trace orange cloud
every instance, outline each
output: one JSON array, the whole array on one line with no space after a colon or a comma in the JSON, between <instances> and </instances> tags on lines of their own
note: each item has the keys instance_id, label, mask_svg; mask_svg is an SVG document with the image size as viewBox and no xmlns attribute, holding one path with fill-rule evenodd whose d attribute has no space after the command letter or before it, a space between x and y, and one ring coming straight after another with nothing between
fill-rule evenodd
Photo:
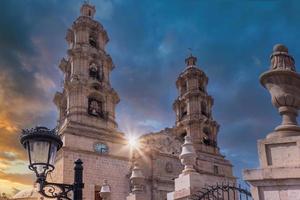
<instances>
[{"instance_id":1,"label":"orange cloud","mask_svg":"<svg viewBox=\"0 0 300 200\"><path fill-rule=\"evenodd\" d=\"M13 173L5 173L0 171L0 179L2 179L10 182L26 185L33 185L34 176L33 174L29 174Z\"/></svg>"},{"instance_id":2,"label":"orange cloud","mask_svg":"<svg viewBox=\"0 0 300 200\"><path fill-rule=\"evenodd\" d=\"M33 175L24 172L27 170L27 155L19 141L19 137L21 129L27 127L31 127L39 117L44 115L52 109L52 104L50 105L51 101L44 102L46 100L39 96L27 95L26 92L18 91L18 84L17 80L14 80L8 72L0 71L0 129L0 192L12 193L12 188L23 189L29 185L32 185L33 181ZM43 83L41 87L45 88L49 83L51 87L52 82L44 82L40 80L39 83Z\"/></svg>"}]
</instances>

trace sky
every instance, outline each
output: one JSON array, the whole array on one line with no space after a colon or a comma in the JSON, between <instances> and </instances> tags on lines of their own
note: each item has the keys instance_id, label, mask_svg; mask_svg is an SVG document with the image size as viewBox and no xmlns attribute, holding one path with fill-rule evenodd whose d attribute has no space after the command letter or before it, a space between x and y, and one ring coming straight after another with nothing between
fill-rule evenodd
<instances>
[{"instance_id":1,"label":"sky","mask_svg":"<svg viewBox=\"0 0 300 200\"><path fill-rule=\"evenodd\" d=\"M121 101L117 108L117 121L121 130L127 133L134 132L141 134L174 126L175 120L172 104L178 94L175 85L176 77L185 68L184 60L190 52L189 47L198 59L198 65L209 77L208 93L214 97L213 117L221 125L218 140L222 153L233 163L235 175L241 177L242 169L258 167L258 163L256 142L274 129L280 122L280 117L271 103L269 93L259 84L259 75L268 69L270 65L269 57L275 44L282 43L286 45L296 61L300 59L300 16L300 1L260 0L237 1L221 0L163 0L159 1L143 0L89 0L97 7L96 20L100 21L107 31L110 39L106 49L111 56L116 67L111 76L112 85L119 94ZM27 167L27 158L19 142L20 129L43 125L53 128L56 124L57 111L52 101L55 91L61 91L62 74L58 68L59 60L66 56L67 45L65 40L66 30L79 15L79 10L83 1L67 0L62 1L56 0L1 0L0 13L0 165L0 192L13 194L22 189L30 187L34 179Z\"/></svg>"}]
</instances>

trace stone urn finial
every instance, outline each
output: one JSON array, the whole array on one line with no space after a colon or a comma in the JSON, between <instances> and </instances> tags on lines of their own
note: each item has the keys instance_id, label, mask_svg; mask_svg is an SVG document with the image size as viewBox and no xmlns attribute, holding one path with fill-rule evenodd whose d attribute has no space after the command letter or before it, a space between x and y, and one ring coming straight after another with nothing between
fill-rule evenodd
<instances>
[{"instance_id":1,"label":"stone urn finial","mask_svg":"<svg viewBox=\"0 0 300 200\"><path fill-rule=\"evenodd\" d=\"M271 65L270 70L264 73L260 77L260 81L263 86L268 89L271 95L272 100L272 104L277 108L279 112L282 117L282 124L275 128L275 132L272 133L267 136L268 138L273 137L282 137L300 135L300 128L297 123L297 119L298 111L300 107L300 75L296 71L295 62L292 56L288 52L288 48L281 44L279 44L274 46L273 51L271 55Z\"/></svg>"},{"instance_id":2,"label":"stone urn finial","mask_svg":"<svg viewBox=\"0 0 300 200\"><path fill-rule=\"evenodd\" d=\"M104 200L108 200L110 196L111 192L110 187L107 180L105 179L103 182L103 186L102 184L101 189L99 193L100 193L100 197L104 199Z\"/></svg>"},{"instance_id":3,"label":"stone urn finial","mask_svg":"<svg viewBox=\"0 0 300 200\"><path fill-rule=\"evenodd\" d=\"M179 157L181 160L181 162L184 166L184 170L181 172L184 174L188 174L192 172L195 172L194 166L196 161L196 155L195 150L192 143L191 138L190 136L185 136L185 140L183 145L182 146L182 151Z\"/></svg>"},{"instance_id":4,"label":"stone urn finial","mask_svg":"<svg viewBox=\"0 0 300 200\"><path fill-rule=\"evenodd\" d=\"M142 192L143 190L143 185L145 178L139 165L138 162L134 162L134 166L132 170L132 173L130 179L131 183L133 187L132 188L132 193Z\"/></svg>"}]
</instances>

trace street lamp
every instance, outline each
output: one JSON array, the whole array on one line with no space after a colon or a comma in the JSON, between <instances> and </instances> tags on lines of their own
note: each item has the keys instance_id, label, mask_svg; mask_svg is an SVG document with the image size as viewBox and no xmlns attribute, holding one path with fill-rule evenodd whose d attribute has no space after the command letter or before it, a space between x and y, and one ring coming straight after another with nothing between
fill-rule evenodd
<instances>
[{"instance_id":1,"label":"street lamp","mask_svg":"<svg viewBox=\"0 0 300 200\"><path fill-rule=\"evenodd\" d=\"M36 175L39 186L39 193L48 198L55 198L58 200L64 200L62 199L72 200L68 195L69 191L73 191L73 200L82 200L82 190L84 186L82 178L83 169L82 162L79 158L75 163L74 172L74 183L72 184L51 183L46 181L47 174L51 172L55 169L54 164L56 153L62 146L62 140L57 134L55 129L51 130L45 127L35 127L37 128L23 130L21 136L20 141L23 146L27 150L29 159L29 169L33 171Z\"/></svg>"}]
</instances>

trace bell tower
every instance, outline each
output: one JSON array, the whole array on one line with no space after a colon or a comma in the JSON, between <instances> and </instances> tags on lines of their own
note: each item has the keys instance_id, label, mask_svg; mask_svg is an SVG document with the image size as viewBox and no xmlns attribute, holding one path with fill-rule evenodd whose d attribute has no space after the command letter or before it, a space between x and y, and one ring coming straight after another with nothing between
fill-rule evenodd
<instances>
[{"instance_id":1,"label":"bell tower","mask_svg":"<svg viewBox=\"0 0 300 200\"><path fill-rule=\"evenodd\" d=\"M103 26L94 19L96 8L85 1L80 10L80 15L73 23L71 27L67 30L66 39L68 44L67 57L62 59L59 66L64 75L63 90L55 94L54 100L59 112L58 125L57 129L64 143L58 154L55 166L56 169L52 175L53 179L58 182L71 183L73 179L73 174L69 172L73 168L72 164L75 160L80 158L83 162L84 172L83 170L84 185L83 195L84 199L93 200L99 200L99 193L102 183L107 180L112 190L111 194L109 194L112 199L125 199L128 192L128 188L129 180L126 176L129 172L130 165L129 160L129 147L123 133L117 131L117 124L115 120L115 108L119 101L118 95L112 87L110 83L110 74L114 68L113 62L109 54L106 52L105 47L109 40L107 33Z\"/></svg>"},{"instance_id":2,"label":"bell tower","mask_svg":"<svg viewBox=\"0 0 300 200\"><path fill-rule=\"evenodd\" d=\"M179 95L173 104L173 108L176 114L176 120L175 124L178 129L177 133L180 138L184 139L185 135L190 135L194 144L195 148L201 150L211 152L218 152L217 141L217 134L219 127L218 123L212 119L212 113L213 99L207 92L208 78L204 72L196 66L197 58L191 55L185 59L186 66L183 72L179 76L176 82L177 87Z\"/></svg>"},{"instance_id":3,"label":"bell tower","mask_svg":"<svg viewBox=\"0 0 300 200\"><path fill-rule=\"evenodd\" d=\"M73 24L71 28L67 31L66 39L69 47L67 54L67 59L63 58L60 63L59 67L64 74L63 92L56 93L54 101L58 108L60 115L58 120L60 128L64 128L66 125L71 123L84 124L84 127L94 127L108 129L117 129L117 124L115 121L115 108L119 100L118 95L110 84L109 76L114 67L111 57L105 52L105 46L109 40L106 32L101 24L93 19L96 11L94 6L84 3L80 9L81 15Z\"/></svg>"}]
</instances>

